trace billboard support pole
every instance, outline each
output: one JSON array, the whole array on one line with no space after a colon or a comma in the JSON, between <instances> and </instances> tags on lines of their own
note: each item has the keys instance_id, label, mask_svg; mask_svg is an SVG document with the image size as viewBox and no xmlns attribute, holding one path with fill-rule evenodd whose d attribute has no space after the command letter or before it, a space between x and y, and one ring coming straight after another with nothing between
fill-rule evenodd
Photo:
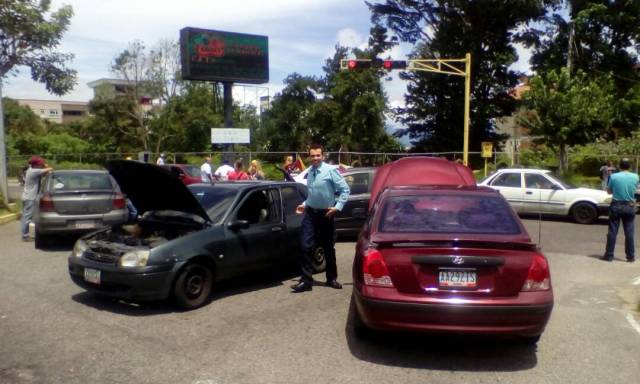
<instances>
[{"instance_id":1,"label":"billboard support pole","mask_svg":"<svg viewBox=\"0 0 640 384\"><path fill-rule=\"evenodd\" d=\"M223 89L224 111L224 125L227 129L233 127L232 109L233 105L233 99L232 94L233 82L223 82ZM227 151L231 151L233 144L227 144Z\"/></svg>"}]
</instances>

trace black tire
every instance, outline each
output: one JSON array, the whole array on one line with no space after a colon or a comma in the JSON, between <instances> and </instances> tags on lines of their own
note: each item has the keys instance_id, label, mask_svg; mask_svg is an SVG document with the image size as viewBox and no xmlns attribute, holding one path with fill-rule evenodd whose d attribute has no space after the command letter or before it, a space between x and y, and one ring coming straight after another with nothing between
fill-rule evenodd
<instances>
[{"instance_id":1,"label":"black tire","mask_svg":"<svg viewBox=\"0 0 640 384\"><path fill-rule=\"evenodd\" d=\"M597 209L593 204L585 202L581 202L574 205L571 210L571 216L573 217L574 221L580 224L591 224L596 221L598 217L598 213Z\"/></svg>"},{"instance_id":2,"label":"black tire","mask_svg":"<svg viewBox=\"0 0 640 384\"><path fill-rule=\"evenodd\" d=\"M323 247L316 247L312 255L312 259L311 261L312 263L313 273L317 273L324 272L326 268L326 262L325 251Z\"/></svg>"},{"instance_id":3,"label":"black tire","mask_svg":"<svg viewBox=\"0 0 640 384\"><path fill-rule=\"evenodd\" d=\"M526 336L519 339L518 340L519 343L523 345L531 346L535 346L537 344L541 337L541 335L537 335L535 336Z\"/></svg>"},{"instance_id":4,"label":"black tire","mask_svg":"<svg viewBox=\"0 0 640 384\"><path fill-rule=\"evenodd\" d=\"M35 231L34 244L36 249L43 249L47 247L48 241L47 237L39 232L40 231Z\"/></svg>"},{"instance_id":5,"label":"black tire","mask_svg":"<svg viewBox=\"0 0 640 384\"><path fill-rule=\"evenodd\" d=\"M213 280L213 275L210 269L206 266L199 263L192 263L183 268L180 272L174 284L173 291L173 296L177 305L186 310L192 310L200 307L208 302L212 290Z\"/></svg>"}]
</instances>

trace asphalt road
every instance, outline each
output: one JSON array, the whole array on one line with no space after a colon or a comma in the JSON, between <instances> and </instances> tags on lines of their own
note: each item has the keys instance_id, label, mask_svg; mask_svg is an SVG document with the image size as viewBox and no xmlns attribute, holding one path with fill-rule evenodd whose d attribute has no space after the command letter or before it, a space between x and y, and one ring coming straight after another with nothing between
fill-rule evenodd
<instances>
[{"instance_id":1,"label":"asphalt road","mask_svg":"<svg viewBox=\"0 0 640 384\"><path fill-rule=\"evenodd\" d=\"M67 274L66 258L71 247L69 240L53 250L35 251L32 244L18 241L18 222L13 222L0 227L0 383L181 383L196 384L275 383L574 383L631 383L640 381L640 316L637 311L640 298L640 263L624 263L620 238L616 262L608 263L596 259L602 253L606 227L603 223L587 226L547 220L542 223L542 244L551 264L556 303L549 325L537 348L482 338L391 335L365 341L357 340L351 332L349 316L353 243L338 243L339 275L346 288L339 291L317 285L311 293L291 294L288 286L294 282L292 277L260 277L219 287L214 299L209 305L191 312L179 312L167 303L135 305L94 297L72 284ZM538 239L538 223L534 220L525 220L533 239Z\"/></svg>"}]
</instances>

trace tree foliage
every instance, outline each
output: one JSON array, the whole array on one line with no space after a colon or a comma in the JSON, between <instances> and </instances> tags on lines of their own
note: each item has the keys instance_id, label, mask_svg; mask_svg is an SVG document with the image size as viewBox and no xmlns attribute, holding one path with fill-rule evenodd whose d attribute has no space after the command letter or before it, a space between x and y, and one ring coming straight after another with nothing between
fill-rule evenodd
<instances>
[{"instance_id":1,"label":"tree foliage","mask_svg":"<svg viewBox=\"0 0 640 384\"><path fill-rule=\"evenodd\" d=\"M519 74L508 69L518 58L514 44L526 40L536 32L527 25L543 18L547 7L558 3L553 0L481 1L387 0L379 2L366 2L372 12L372 21L375 29L387 29L400 41L416 44L412 58L463 58L467 52L471 53L472 62L471 71L472 90L471 101L470 144L472 150L479 150L480 142L494 136L494 118L512 114L516 103L507 93L517 82ZM406 107L397 110L399 121L408 127L400 133L408 136L418 151L435 151L460 150L463 136L464 98L464 79L460 77L421 72L404 72L401 77L409 82L405 98Z\"/></svg>"},{"instance_id":2,"label":"tree foliage","mask_svg":"<svg viewBox=\"0 0 640 384\"><path fill-rule=\"evenodd\" d=\"M54 51L68 27L73 13L72 7L67 5L61 7L56 11L50 12L51 0L40 1L28 0L3 0L0 4L0 79L21 65L30 68L32 80L43 83L48 91L57 95L63 95L73 88L76 82L76 71L67 67L67 62L72 59L73 55Z\"/></svg>"},{"instance_id":3,"label":"tree foliage","mask_svg":"<svg viewBox=\"0 0 640 384\"><path fill-rule=\"evenodd\" d=\"M535 137L540 142L555 150L558 157L561 170L567 170L567 147L594 141L609 129L613 122L615 114L613 91L613 81L609 76L596 80L591 80L584 72L580 71L571 76L565 67L559 71L544 72L530 80L531 89L523 95L523 103L527 109L521 113L518 120L521 125L529 129L531 135Z\"/></svg>"}]
</instances>

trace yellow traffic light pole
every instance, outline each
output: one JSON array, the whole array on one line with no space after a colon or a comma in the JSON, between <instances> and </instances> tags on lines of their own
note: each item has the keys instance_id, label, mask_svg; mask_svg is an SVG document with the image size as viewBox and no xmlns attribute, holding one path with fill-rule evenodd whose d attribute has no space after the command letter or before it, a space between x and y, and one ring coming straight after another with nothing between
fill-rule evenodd
<instances>
[{"instance_id":1,"label":"yellow traffic light pole","mask_svg":"<svg viewBox=\"0 0 640 384\"><path fill-rule=\"evenodd\" d=\"M464 165L468 165L469 131L470 109L471 77L471 54L467 53L464 59L422 59L408 60L408 65L407 70L430 72L459 76L463 76L465 80L464 125L463 142L463 161ZM464 64L464 69L457 67L461 64Z\"/></svg>"}]
</instances>

